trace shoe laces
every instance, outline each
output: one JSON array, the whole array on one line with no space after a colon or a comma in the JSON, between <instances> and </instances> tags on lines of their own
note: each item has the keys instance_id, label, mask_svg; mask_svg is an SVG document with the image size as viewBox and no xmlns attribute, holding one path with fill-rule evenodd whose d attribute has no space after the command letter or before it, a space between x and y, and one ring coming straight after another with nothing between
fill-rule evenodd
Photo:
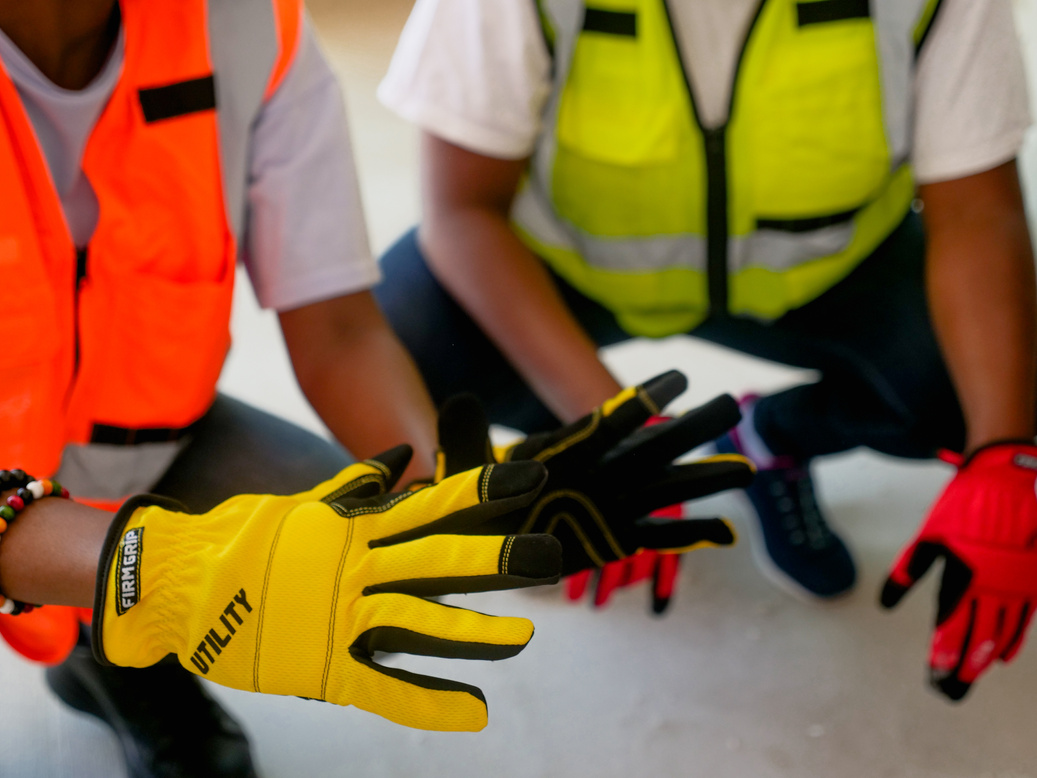
<instances>
[{"instance_id":1,"label":"shoe laces","mask_svg":"<svg viewBox=\"0 0 1037 778\"><path fill-rule=\"evenodd\" d=\"M814 492L812 480L805 466L800 465L783 469L779 476L771 481L770 491L781 517L781 525L788 537L790 544L797 546L805 546L814 551L823 551L831 545L832 534L820 512Z\"/></svg>"}]
</instances>

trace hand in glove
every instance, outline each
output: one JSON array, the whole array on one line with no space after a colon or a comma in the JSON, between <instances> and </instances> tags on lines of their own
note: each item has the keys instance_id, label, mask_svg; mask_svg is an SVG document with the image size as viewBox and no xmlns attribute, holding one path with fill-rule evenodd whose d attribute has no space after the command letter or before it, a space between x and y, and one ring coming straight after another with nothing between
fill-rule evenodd
<instances>
[{"instance_id":1,"label":"hand in glove","mask_svg":"<svg viewBox=\"0 0 1037 778\"><path fill-rule=\"evenodd\" d=\"M418 492L388 493L410 459L410 447L402 446L349 468L310 491L290 496L238 495L202 515L189 515L171 500L147 495L132 498L116 515L101 558L94 614L94 653L100 662L143 668L174 652L186 669L220 684L249 691L307 697L362 708L404 725L426 729L476 731L487 723L484 695L475 687L378 665L371 657L377 650L453 658L500 659L518 654L533 635L533 625L525 619L489 616L421 599L426 596L516 588L557 581L560 565L558 542L548 536L472 536L470 532L506 513L529 505L546 479L543 466L532 462L487 467L462 473ZM439 534L434 527L444 520L460 535Z\"/></svg>"},{"instance_id":2,"label":"hand in glove","mask_svg":"<svg viewBox=\"0 0 1037 778\"><path fill-rule=\"evenodd\" d=\"M646 549L638 552L625 559L609 562L599 571L586 570L568 577L565 581L567 597L574 602L582 599L592 582L596 580L593 590L593 606L600 607L607 605L615 591L647 580L651 580L651 607L653 612L660 615L666 611L675 592L680 566L681 554L668 554ZM682 503L657 509L649 515L654 518L685 519ZM652 416L644 425L651 426L671 421L673 417L661 416Z\"/></svg>"},{"instance_id":3,"label":"hand in glove","mask_svg":"<svg viewBox=\"0 0 1037 778\"><path fill-rule=\"evenodd\" d=\"M438 479L497 459L503 461L536 460L548 466L548 481L531 508L503 516L483 525L482 531L513 533L548 533L559 539L563 548L563 575L601 566L646 548L677 554L697 547L730 545L736 540L731 526L723 519L670 520L647 517L656 509L723 490L747 486L753 474L752 466L744 457L724 455L685 465L673 465L673 459L725 430L738 420L737 404L730 398L721 398L692 413L650 428L638 429L686 387L686 378L674 370L639 386L626 389L587 416L555 432L537 434L495 453L490 444L486 420L477 400L469 394L448 400L440 412Z\"/></svg>"},{"instance_id":4,"label":"hand in glove","mask_svg":"<svg viewBox=\"0 0 1037 778\"><path fill-rule=\"evenodd\" d=\"M972 684L996 660L1009 663L1021 647L1037 598L1037 445L1018 443L998 443L979 449L964 462L935 504L919 532L894 563L881 595L881 603L888 608L895 606L939 556L944 559L936 620L929 661L932 685L952 700L962 700Z\"/></svg>"}]
</instances>

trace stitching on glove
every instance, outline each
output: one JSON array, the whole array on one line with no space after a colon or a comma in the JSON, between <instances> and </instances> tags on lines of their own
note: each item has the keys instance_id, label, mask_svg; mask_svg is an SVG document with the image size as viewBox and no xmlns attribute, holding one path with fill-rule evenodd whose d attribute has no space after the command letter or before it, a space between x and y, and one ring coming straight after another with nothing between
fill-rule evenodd
<instances>
[{"instance_id":1,"label":"stitching on glove","mask_svg":"<svg viewBox=\"0 0 1037 778\"><path fill-rule=\"evenodd\" d=\"M645 391L644 387L639 385L637 388L636 393L644 405L650 410L652 415L655 416L661 415L661 410L647 392Z\"/></svg>"},{"instance_id":2,"label":"stitching on glove","mask_svg":"<svg viewBox=\"0 0 1037 778\"><path fill-rule=\"evenodd\" d=\"M418 492L402 492L389 501L383 504L375 506L354 508L348 510L335 502L329 506L342 516L346 518L355 518L362 515L366 515L384 512L393 507L403 500L412 496Z\"/></svg>"},{"instance_id":3,"label":"stitching on glove","mask_svg":"<svg viewBox=\"0 0 1037 778\"><path fill-rule=\"evenodd\" d=\"M558 453L565 450L588 437L595 432L600 425L602 417L600 408L594 410L590 421L585 428L576 431L568 437L553 446L543 450L535 455L533 459L537 461L544 462Z\"/></svg>"},{"instance_id":4,"label":"stitching on glove","mask_svg":"<svg viewBox=\"0 0 1037 778\"><path fill-rule=\"evenodd\" d=\"M691 464L716 463L730 462L748 465L754 473L758 470L753 462L743 455L737 454L715 454L710 456L694 460Z\"/></svg>"},{"instance_id":5,"label":"stitching on glove","mask_svg":"<svg viewBox=\"0 0 1037 778\"><path fill-rule=\"evenodd\" d=\"M326 689L329 677L334 648L335 627L337 619L337 608L345 564L350 551L356 525L354 521L349 521L347 525L347 534L337 570L329 620L325 665L321 685L321 699L327 699Z\"/></svg>"},{"instance_id":6,"label":"stitching on glove","mask_svg":"<svg viewBox=\"0 0 1037 778\"><path fill-rule=\"evenodd\" d=\"M570 497L585 507L598 526L607 543L617 558L621 559L627 556L614 537L607 523L594 504L582 493L570 490L558 490L541 499L531 512L531 515L523 527L521 534L526 534L530 532L540 514L549 503L561 497ZM556 525L557 521L551 523L552 527ZM550 527L546 532L551 533Z\"/></svg>"},{"instance_id":7,"label":"stitching on glove","mask_svg":"<svg viewBox=\"0 0 1037 778\"><path fill-rule=\"evenodd\" d=\"M605 566L607 562L599 555L580 525L571 514L564 512L557 515L546 530L547 534L552 534L558 523L563 521L568 524L583 546L585 552L591 560L597 567L601 568Z\"/></svg>"},{"instance_id":8,"label":"stitching on glove","mask_svg":"<svg viewBox=\"0 0 1037 778\"><path fill-rule=\"evenodd\" d=\"M484 503L489 502L489 496L488 491L490 476L495 465L491 464L484 467L483 473L481 474L479 488L480 500Z\"/></svg>"},{"instance_id":9,"label":"stitching on glove","mask_svg":"<svg viewBox=\"0 0 1037 778\"><path fill-rule=\"evenodd\" d=\"M507 536L503 548L499 568L499 573L503 575L507 575L508 569L508 565L511 551L515 541L515 536Z\"/></svg>"},{"instance_id":10,"label":"stitching on glove","mask_svg":"<svg viewBox=\"0 0 1037 778\"><path fill-rule=\"evenodd\" d=\"M253 690L259 693L259 675L260 655L262 643L265 608L269 583L273 560L279 541L280 535L287 518L291 515L291 511L287 511L280 519L269 551L268 560L264 574L264 579L260 601L257 623L257 633L253 677Z\"/></svg>"},{"instance_id":11,"label":"stitching on glove","mask_svg":"<svg viewBox=\"0 0 1037 778\"><path fill-rule=\"evenodd\" d=\"M345 496L363 486L374 481L380 482L383 486L384 491L385 476L378 473L373 473L360 476L339 487L338 489L322 498L321 501L329 504L334 500ZM371 461L364 464L381 464Z\"/></svg>"}]
</instances>

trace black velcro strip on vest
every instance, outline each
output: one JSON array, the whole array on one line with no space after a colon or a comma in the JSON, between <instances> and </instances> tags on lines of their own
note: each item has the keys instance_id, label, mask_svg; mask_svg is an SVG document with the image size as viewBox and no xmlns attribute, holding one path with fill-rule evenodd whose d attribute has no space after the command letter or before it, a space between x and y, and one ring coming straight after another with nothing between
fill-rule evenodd
<instances>
[{"instance_id":1,"label":"black velcro strip on vest","mask_svg":"<svg viewBox=\"0 0 1037 778\"><path fill-rule=\"evenodd\" d=\"M815 24L870 17L870 7L869 0L820 0L816 2L797 3L798 26L802 27Z\"/></svg>"},{"instance_id":2,"label":"black velcro strip on vest","mask_svg":"<svg viewBox=\"0 0 1037 778\"><path fill-rule=\"evenodd\" d=\"M583 32L594 32L620 36L637 37L637 15L633 12L620 12L587 7L585 11Z\"/></svg>"},{"instance_id":3,"label":"black velcro strip on vest","mask_svg":"<svg viewBox=\"0 0 1037 778\"><path fill-rule=\"evenodd\" d=\"M91 435L90 442L100 444L123 446L128 446L149 443L163 443L176 441L192 433L198 425L198 421L184 428L149 428L133 429L104 424L94 424Z\"/></svg>"},{"instance_id":4,"label":"black velcro strip on vest","mask_svg":"<svg viewBox=\"0 0 1037 778\"><path fill-rule=\"evenodd\" d=\"M160 87L139 90L138 94L146 123L150 123L214 109L216 105L214 77L210 75L204 77Z\"/></svg>"},{"instance_id":5,"label":"black velcro strip on vest","mask_svg":"<svg viewBox=\"0 0 1037 778\"><path fill-rule=\"evenodd\" d=\"M845 223L853 219L860 209L855 209L847 211L823 216L797 219L781 219L759 218L755 221L757 229L773 230L791 233L800 233L809 232Z\"/></svg>"}]
</instances>

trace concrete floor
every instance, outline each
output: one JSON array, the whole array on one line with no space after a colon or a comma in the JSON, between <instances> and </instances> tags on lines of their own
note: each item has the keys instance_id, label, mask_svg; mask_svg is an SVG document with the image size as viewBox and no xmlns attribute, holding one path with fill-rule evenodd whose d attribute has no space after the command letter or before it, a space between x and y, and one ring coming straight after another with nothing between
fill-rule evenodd
<instances>
[{"instance_id":1,"label":"concrete floor","mask_svg":"<svg viewBox=\"0 0 1037 778\"><path fill-rule=\"evenodd\" d=\"M267 778L300 776L586 778L701 776L705 778L1037 778L1037 740L1032 702L1037 696L1037 648L1031 643L1012 667L993 671L962 706L949 705L926 689L923 680L934 585L930 579L892 615L879 611L875 598L886 567L950 474L945 465L907 463L857 451L817 465L818 488L832 520L853 546L862 578L856 593L831 606L806 605L772 588L754 569L747 542L730 551L704 551L687 558L678 598L665 619L650 617L644 589L623 592L605 612L566 603L558 590L480 595L456 600L486 613L525 615L537 624L537 634L524 654L502 663L465 663L402 657L392 660L410 669L456 678L483 687L490 704L490 726L480 734L436 734L403 729L355 709L213 689L241 719L253 739L261 773ZM346 87L373 245L378 251L418 218L414 132L379 106L372 95L410 5L402 0L312 0L310 6ZM122 776L118 751L107 731L88 718L60 708L42 685L41 671L0 648L1 777ZM690 374L693 386L679 402L683 408L723 391L770 390L803 379L803 374L682 338L655 343L636 342L608 351L607 361L624 380L637 381L672 365ZM273 315L257 311L248 284L241 284L235 314L236 343L222 380L222 389L319 430L290 375ZM1037 85L1037 0L1018 0L1017 7ZM1037 203L1037 139L1031 136L1024 163L1025 177ZM740 518L735 500L720 496L699 509Z\"/></svg>"}]
</instances>

